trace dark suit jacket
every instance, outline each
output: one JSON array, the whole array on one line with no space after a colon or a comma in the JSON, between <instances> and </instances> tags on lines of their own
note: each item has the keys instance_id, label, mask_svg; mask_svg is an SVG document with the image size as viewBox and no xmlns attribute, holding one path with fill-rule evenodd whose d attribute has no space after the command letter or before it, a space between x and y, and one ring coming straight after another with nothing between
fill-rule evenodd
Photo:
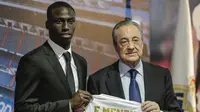
<instances>
[{"instance_id":1,"label":"dark suit jacket","mask_svg":"<svg viewBox=\"0 0 200 112\"><path fill-rule=\"evenodd\" d=\"M50 46L46 41L43 45L36 49L26 54L26 55L22 57L19 63L16 75L16 79L15 100L15 112L68 112L69 110L69 101L72 97L72 93L69 86L63 70L55 54ZM86 61L83 57L73 52L72 53L77 69L79 84L79 89L85 90L86 89L87 67Z\"/></svg>"},{"instance_id":2,"label":"dark suit jacket","mask_svg":"<svg viewBox=\"0 0 200 112\"><path fill-rule=\"evenodd\" d=\"M177 100L173 90L172 80L169 69L164 68L154 65L144 62L143 63L144 76L145 94L145 101L154 101L159 104L161 110L174 111L172 112L177 111L177 112L181 111L177 102ZM88 82L87 88L90 93L93 94L100 94L102 93L118 97L125 99L121 80L118 65L118 61L113 64L100 70L89 77Z\"/></svg>"}]
</instances>

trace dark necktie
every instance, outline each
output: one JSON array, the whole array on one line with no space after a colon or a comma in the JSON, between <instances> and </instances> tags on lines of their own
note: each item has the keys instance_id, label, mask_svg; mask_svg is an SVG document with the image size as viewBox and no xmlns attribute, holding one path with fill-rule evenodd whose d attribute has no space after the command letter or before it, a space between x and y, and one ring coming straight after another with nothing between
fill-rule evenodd
<instances>
[{"instance_id":1,"label":"dark necktie","mask_svg":"<svg viewBox=\"0 0 200 112\"><path fill-rule=\"evenodd\" d=\"M71 62L70 64L71 58L70 53L68 52L63 53L64 56L66 61L66 77L68 81L68 83L73 94L74 92L75 94L75 84L73 74L71 67Z\"/></svg>"},{"instance_id":2,"label":"dark necktie","mask_svg":"<svg viewBox=\"0 0 200 112\"><path fill-rule=\"evenodd\" d=\"M136 80L137 71L134 69L133 69L129 70L129 71L131 79L129 89L129 100L132 101L141 102L141 98L138 84Z\"/></svg>"}]
</instances>

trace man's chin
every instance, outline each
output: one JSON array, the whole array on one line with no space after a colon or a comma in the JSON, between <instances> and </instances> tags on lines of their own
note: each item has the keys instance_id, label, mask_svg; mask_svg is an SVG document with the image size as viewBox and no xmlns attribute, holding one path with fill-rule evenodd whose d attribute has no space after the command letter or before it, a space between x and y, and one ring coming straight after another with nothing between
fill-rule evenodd
<instances>
[{"instance_id":1,"label":"man's chin","mask_svg":"<svg viewBox=\"0 0 200 112\"><path fill-rule=\"evenodd\" d=\"M61 37L61 40L59 40L63 43L70 43L72 38L70 37Z\"/></svg>"},{"instance_id":2,"label":"man's chin","mask_svg":"<svg viewBox=\"0 0 200 112\"><path fill-rule=\"evenodd\" d=\"M133 63L137 62L141 59L138 57L132 57L126 60L128 61L126 62Z\"/></svg>"}]
</instances>

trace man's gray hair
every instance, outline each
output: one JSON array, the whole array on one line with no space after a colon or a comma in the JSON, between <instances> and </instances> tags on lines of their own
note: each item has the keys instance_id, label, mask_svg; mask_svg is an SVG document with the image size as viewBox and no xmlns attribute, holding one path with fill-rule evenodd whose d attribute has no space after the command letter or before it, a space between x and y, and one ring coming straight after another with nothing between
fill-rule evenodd
<instances>
[{"instance_id":1,"label":"man's gray hair","mask_svg":"<svg viewBox=\"0 0 200 112\"><path fill-rule=\"evenodd\" d=\"M126 20L128 19L121 21L116 24L113 29L112 32L113 43L116 47L117 43L115 32L118 28L122 27L122 26L131 24L135 26L140 30L141 34L141 38L143 41L143 32L141 27L138 23L133 20L130 19Z\"/></svg>"}]
</instances>

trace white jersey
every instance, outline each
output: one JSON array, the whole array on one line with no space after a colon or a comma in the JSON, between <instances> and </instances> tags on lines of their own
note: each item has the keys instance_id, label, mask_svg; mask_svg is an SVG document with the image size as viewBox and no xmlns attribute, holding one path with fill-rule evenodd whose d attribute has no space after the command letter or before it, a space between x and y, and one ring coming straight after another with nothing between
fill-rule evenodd
<instances>
[{"instance_id":1,"label":"white jersey","mask_svg":"<svg viewBox=\"0 0 200 112\"><path fill-rule=\"evenodd\" d=\"M91 100L89 104L86 108L85 112L142 112L141 109L141 103L136 102L132 101L130 101L116 97L108 95L102 94L100 95L93 95L93 99Z\"/></svg>"}]
</instances>

